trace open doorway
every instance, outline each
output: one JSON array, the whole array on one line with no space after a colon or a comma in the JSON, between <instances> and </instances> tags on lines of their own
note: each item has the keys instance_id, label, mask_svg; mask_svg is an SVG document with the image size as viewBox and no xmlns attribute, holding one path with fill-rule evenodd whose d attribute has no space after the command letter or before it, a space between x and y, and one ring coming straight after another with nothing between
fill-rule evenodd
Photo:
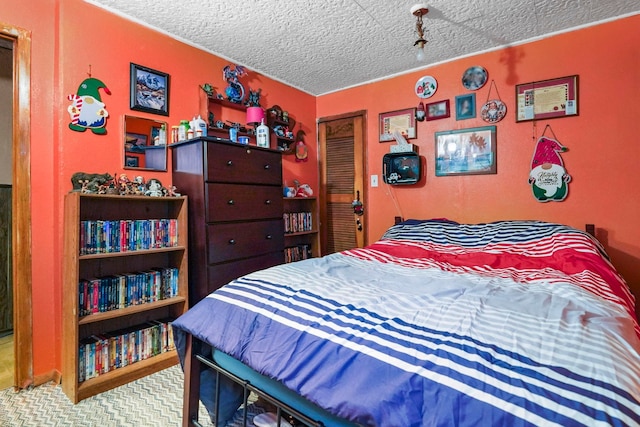
<instances>
[{"instance_id":1,"label":"open doorway","mask_svg":"<svg viewBox=\"0 0 640 427\"><path fill-rule=\"evenodd\" d=\"M13 302L11 232L12 180L12 134L13 102L13 43L9 40L1 38L0 43L0 390L13 386L15 365L14 361L13 318Z\"/></svg>"},{"instance_id":2,"label":"open doorway","mask_svg":"<svg viewBox=\"0 0 640 427\"><path fill-rule=\"evenodd\" d=\"M10 141L8 149L11 153L10 178L11 192L10 213L11 217L10 236L11 249L9 257L11 281L13 361L14 365L12 383L14 387L25 388L33 383L32 289L31 220L30 149L30 106L31 34L26 30L0 22L0 42L10 58L11 79L8 99L0 101L11 105L10 124L11 136L1 135Z\"/></svg>"}]
</instances>

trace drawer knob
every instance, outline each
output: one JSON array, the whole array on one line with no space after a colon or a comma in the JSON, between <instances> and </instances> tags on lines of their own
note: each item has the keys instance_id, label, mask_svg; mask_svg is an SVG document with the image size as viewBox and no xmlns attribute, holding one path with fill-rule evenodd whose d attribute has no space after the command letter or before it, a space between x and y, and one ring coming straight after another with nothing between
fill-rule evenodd
<instances>
[{"instance_id":1,"label":"drawer knob","mask_svg":"<svg viewBox=\"0 0 640 427\"><path fill-rule=\"evenodd\" d=\"M272 204L271 203L271 201L272 200L269 199L265 200L265 204L268 205Z\"/></svg>"},{"instance_id":2,"label":"drawer knob","mask_svg":"<svg viewBox=\"0 0 640 427\"><path fill-rule=\"evenodd\" d=\"M235 203L233 199L231 199L227 201L228 205L234 205Z\"/></svg>"},{"instance_id":3,"label":"drawer knob","mask_svg":"<svg viewBox=\"0 0 640 427\"><path fill-rule=\"evenodd\" d=\"M232 160L228 160L227 162L227 166L233 166L233 162Z\"/></svg>"},{"instance_id":4,"label":"drawer knob","mask_svg":"<svg viewBox=\"0 0 640 427\"><path fill-rule=\"evenodd\" d=\"M268 164L267 163L264 167L265 170L269 170L270 169L270 165Z\"/></svg>"},{"instance_id":5,"label":"drawer knob","mask_svg":"<svg viewBox=\"0 0 640 427\"><path fill-rule=\"evenodd\" d=\"M266 236L267 241L268 240L270 240L274 237L270 234Z\"/></svg>"},{"instance_id":6,"label":"drawer knob","mask_svg":"<svg viewBox=\"0 0 640 427\"><path fill-rule=\"evenodd\" d=\"M231 245L235 245L236 242L235 239L229 239L228 243Z\"/></svg>"}]
</instances>

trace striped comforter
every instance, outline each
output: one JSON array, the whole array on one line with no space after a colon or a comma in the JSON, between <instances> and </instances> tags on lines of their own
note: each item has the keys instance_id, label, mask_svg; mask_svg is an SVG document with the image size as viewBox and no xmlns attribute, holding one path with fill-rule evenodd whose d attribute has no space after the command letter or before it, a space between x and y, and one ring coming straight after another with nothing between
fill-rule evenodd
<instances>
[{"instance_id":1,"label":"striped comforter","mask_svg":"<svg viewBox=\"0 0 640 427\"><path fill-rule=\"evenodd\" d=\"M640 344L634 312L634 300L622 278L614 270L599 244L587 234L567 226L531 221L507 221L485 224L463 225L444 220L410 221L391 227L379 241L367 247L267 269L242 277L214 292L173 323L175 328L191 333L341 417L365 426L557 426L640 425Z\"/></svg>"}]
</instances>

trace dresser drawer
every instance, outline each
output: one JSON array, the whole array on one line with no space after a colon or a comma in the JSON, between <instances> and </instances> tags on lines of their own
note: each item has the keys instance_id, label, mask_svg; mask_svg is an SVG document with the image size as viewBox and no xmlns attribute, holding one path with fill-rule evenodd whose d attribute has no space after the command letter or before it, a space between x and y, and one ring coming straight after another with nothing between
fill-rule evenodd
<instances>
[{"instance_id":1,"label":"dresser drawer","mask_svg":"<svg viewBox=\"0 0 640 427\"><path fill-rule=\"evenodd\" d=\"M275 218L282 218L283 206L282 187L233 184L217 184L207 183L206 188L206 222L249 220Z\"/></svg>"},{"instance_id":2,"label":"dresser drawer","mask_svg":"<svg viewBox=\"0 0 640 427\"><path fill-rule=\"evenodd\" d=\"M237 278L250 273L284 263L284 255L282 251L262 255L257 257L231 262L208 266L208 275L207 292L210 293L231 281Z\"/></svg>"},{"instance_id":3,"label":"dresser drawer","mask_svg":"<svg viewBox=\"0 0 640 427\"><path fill-rule=\"evenodd\" d=\"M207 159L205 180L213 182L238 183L255 183L276 185L280 186L282 181L282 155L278 152L262 150L240 145L216 144L210 143L207 147Z\"/></svg>"},{"instance_id":4,"label":"dresser drawer","mask_svg":"<svg viewBox=\"0 0 640 427\"><path fill-rule=\"evenodd\" d=\"M208 263L212 264L240 258L246 258L276 251L282 251L284 243L284 234L283 219L278 220L260 221L242 223L212 224L207 225L207 243Z\"/></svg>"}]
</instances>

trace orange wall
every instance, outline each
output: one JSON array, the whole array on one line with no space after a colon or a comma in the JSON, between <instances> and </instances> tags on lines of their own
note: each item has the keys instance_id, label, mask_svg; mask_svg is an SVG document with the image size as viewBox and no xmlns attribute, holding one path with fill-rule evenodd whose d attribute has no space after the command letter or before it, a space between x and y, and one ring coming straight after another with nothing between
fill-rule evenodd
<instances>
[{"instance_id":1,"label":"orange wall","mask_svg":"<svg viewBox=\"0 0 640 427\"><path fill-rule=\"evenodd\" d=\"M31 137L32 216L34 375L44 377L61 367L61 316L63 209L64 195L71 190L70 176L77 171L118 174L124 172L131 177L140 174L146 178L157 177L165 186L171 183L170 173L123 170L123 116L127 114L167 121L170 126L198 114L206 117L205 96L199 85L209 83L222 92L226 86L221 71L229 62L78 0L55 1L39 0L24 2L9 0L0 5L0 19L4 24L30 30L32 41L31 76ZM296 178L317 188L317 163L315 117L315 97L248 70L248 75L241 79L247 90L262 88L261 105L268 107L277 104L289 112L305 132L309 153L308 163L296 163L293 156L283 156L284 175L288 182ZM88 131L81 133L69 130L68 95L75 94L90 70L93 77L102 80L111 91L111 95L100 94L108 112L107 135L97 136ZM169 117L129 110L129 70L131 62L170 74L170 94Z\"/></svg>"},{"instance_id":2,"label":"orange wall","mask_svg":"<svg viewBox=\"0 0 640 427\"><path fill-rule=\"evenodd\" d=\"M406 217L448 217L462 221L485 221L504 218L536 218L565 222L581 228L586 222L595 223L618 267L632 284L640 284L640 273L632 267L640 260L640 229L634 225L640 202L634 195L639 179L632 175L640 149L634 138L640 131L632 107L640 96L637 79L639 37L636 29L640 21L637 16L539 42L425 69L421 72L317 98L252 72L243 80L249 88L262 88L264 106L280 105L302 124L310 154L307 163L296 163L291 155L284 158L285 179L307 182L317 189L316 118L363 109L368 111L368 173L380 174L380 160L390 145L377 143L378 113L414 106L419 102L412 91L416 80L427 73L436 76L440 86L433 100L448 99L465 92L460 84L460 74L470 65L479 64L488 69L509 109L509 117L498 124L498 174L472 177L433 177L433 132L485 124L480 119L457 122L453 119L419 123L417 143L426 159L427 171L422 186L405 188L382 186L368 190L369 240L377 239L397 214ZM106 12L80 0L22 2L10 0L0 6L1 22L31 31L31 137L34 375L39 376L60 368L63 197L71 188L70 177L75 171L123 173L122 117L128 113L161 120L165 117L130 111L129 107L129 66L132 62L171 74L169 125L205 112L204 97L198 85L208 82L223 91L222 69L229 62ZM579 73L580 77L580 117L548 121L556 135L571 150L562 156L573 179L566 202L541 204L532 199L527 181L533 146L531 123L514 124L513 84ZM92 76L105 82L113 94L101 96L110 114L105 137L69 130L66 95L76 93L90 66ZM142 174L170 185L170 173ZM488 85L476 94L479 103L486 99ZM543 131L546 122L537 125L537 136ZM393 197L401 209L394 209Z\"/></svg>"},{"instance_id":3,"label":"orange wall","mask_svg":"<svg viewBox=\"0 0 640 427\"><path fill-rule=\"evenodd\" d=\"M564 223L583 229L586 223L595 223L598 237L604 242L614 263L636 293L640 296L640 206L638 165L640 160L639 125L637 104L640 97L640 31L640 15L631 17L530 43L426 68L421 71L319 97L317 101L317 116L323 117L359 110L368 110L368 173L381 175L381 157L388 151L390 143L379 143L377 121L380 113L418 106L419 99L414 93L414 85L421 76L430 75L438 80L438 89L428 102L449 99L453 108L455 96L469 92L461 84L462 72L471 65L482 65L489 73L488 83L476 92L477 109L486 102L491 80L495 81L500 97L507 106L507 117L497 124L497 175L434 177L434 132L489 125L480 118L456 121L454 110L450 118L418 123L416 143L426 162L426 172L420 185L391 187L382 183L378 188L368 188L369 242L379 238L397 215L406 218L445 217L462 222L482 222L505 219L537 219ZM532 122L515 123L515 84L566 76L579 74L579 116ZM536 139L542 135L546 125L550 126L557 139L569 149L562 156L567 172L572 176L566 201L541 203L534 198L527 180Z\"/></svg>"}]
</instances>

